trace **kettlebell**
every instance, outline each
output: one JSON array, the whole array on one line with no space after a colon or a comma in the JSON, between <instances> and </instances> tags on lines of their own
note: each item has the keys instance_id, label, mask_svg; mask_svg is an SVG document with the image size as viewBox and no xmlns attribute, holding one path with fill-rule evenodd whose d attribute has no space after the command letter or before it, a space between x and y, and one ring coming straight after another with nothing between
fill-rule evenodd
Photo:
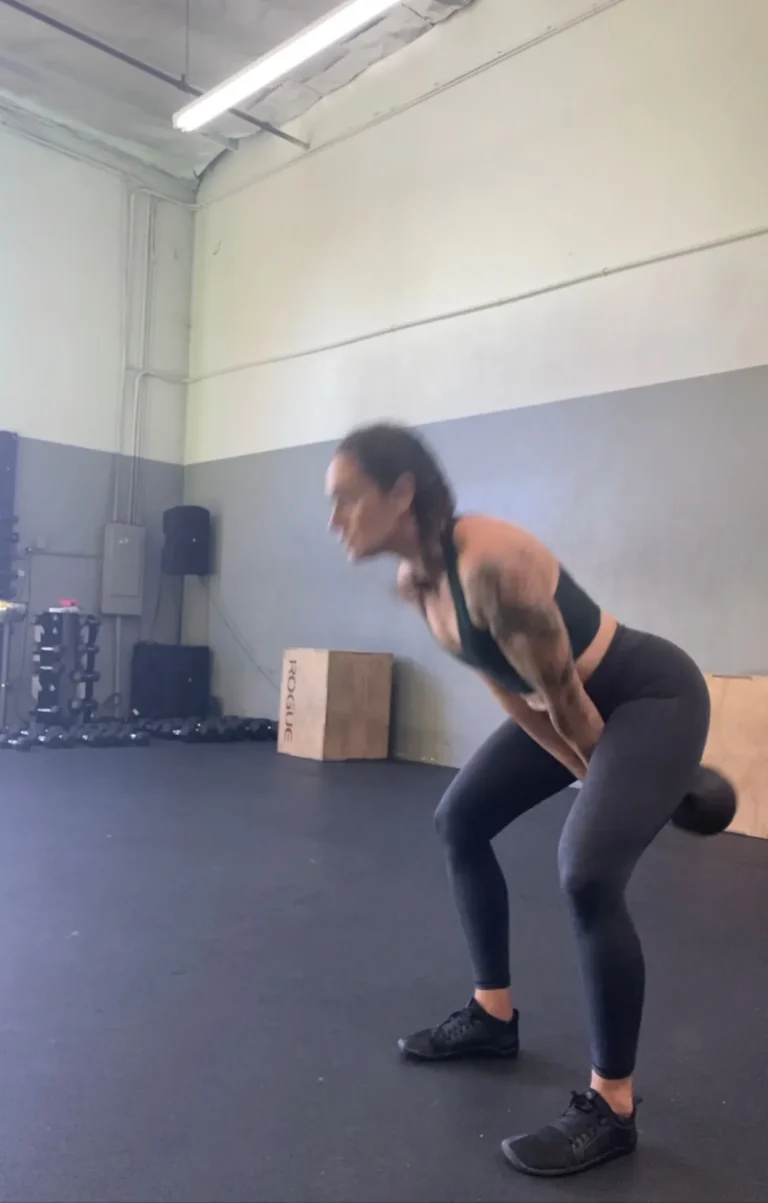
<instances>
[{"instance_id":1,"label":"kettlebell","mask_svg":"<svg viewBox=\"0 0 768 1203\"><path fill-rule=\"evenodd\" d=\"M737 797L735 789L731 782L718 771L702 764L696 772L693 784L674 813L671 821L677 828L699 835L714 835L726 830L735 816L737 807Z\"/></svg>"},{"instance_id":2,"label":"kettlebell","mask_svg":"<svg viewBox=\"0 0 768 1203\"><path fill-rule=\"evenodd\" d=\"M19 734L13 734L8 736L5 742L5 747L11 750L29 753L32 749L34 741L29 735Z\"/></svg>"}]
</instances>

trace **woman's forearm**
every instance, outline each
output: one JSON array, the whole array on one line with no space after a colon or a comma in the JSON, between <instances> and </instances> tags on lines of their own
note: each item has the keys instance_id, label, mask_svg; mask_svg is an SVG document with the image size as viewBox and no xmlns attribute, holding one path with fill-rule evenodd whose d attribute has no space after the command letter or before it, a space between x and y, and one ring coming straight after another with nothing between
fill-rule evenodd
<instances>
[{"instance_id":1,"label":"woman's forearm","mask_svg":"<svg viewBox=\"0 0 768 1203\"><path fill-rule=\"evenodd\" d=\"M577 752L556 730L547 711L532 710L521 696L509 693L484 677L491 691L506 711L530 737L562 764L579 780L583 780L586 775L586 765Z\"/></svg>"},{"instance_id":2,"label":"woman's forearm","mask_svg":"<svg viewBox=\"0 0 768 1203\"><path fill-rule=\"evenodd\" d=\"M595 704L586 693L583 685L574 671L572 681L548 698L547 713L556 732L575 752L587 765L595 748L604 728L604 722Z\"/></svg>"},{"instance_id":3,"label":"woman's forearm","mask_svg":"<svg viewBox=\"0 0 768 1203\"><path fill-rule=\"evenodd\" d=\"M587 763L581 757L577 750L558 733L553 725L549 714L545 711L533 711L522 701L522 706L512 715L522 729L562 764L580 781L586 777Z\"/></svg>"}]
</instances>

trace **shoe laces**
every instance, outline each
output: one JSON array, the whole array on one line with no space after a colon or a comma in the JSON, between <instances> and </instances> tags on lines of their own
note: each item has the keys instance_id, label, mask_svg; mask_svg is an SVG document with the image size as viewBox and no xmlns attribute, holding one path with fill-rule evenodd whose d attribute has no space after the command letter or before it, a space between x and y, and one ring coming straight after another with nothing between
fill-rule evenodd
<instances>
[{"instance_id":1,"label":"shoe laces","mask_svg":"<svg viewBox=\"0 0 768 1203\"><path fill-rule=\"evenodd\" d=\"M453 1042L468 1034L474 1025L475 1019L469 1008L465 1007L453 1013L435 1029L433 1035L440 1040L448 1042Z\"/></svg>"},{"instance_id":2,"label":"shoe laces","mask_svg":"<svg viewBox=\"0 0 768 1203\"><path fill-rule=\"evenodd\" d=\"M597 1107L594 1099L585 1093L575 1091L571 1091L571 1101L568 1107L564 1113L564 1117L575 1110L583 1114L598 1114Z\"/></svg>"},{"instance_id":3,"label":"shoe laces","mask_svg":"<svg viewBox=\"0 0 768 1203\"><path fill-rule=\"evenodd\" d=\"M571 1096L571 1102L555 1126L568 1138L574 1148L578 1148L590 1141L595 1134L605 1122L605 1118L600 1112L594 1099L584 1093L572 1091Z\"/></svg>"}]
</instances>

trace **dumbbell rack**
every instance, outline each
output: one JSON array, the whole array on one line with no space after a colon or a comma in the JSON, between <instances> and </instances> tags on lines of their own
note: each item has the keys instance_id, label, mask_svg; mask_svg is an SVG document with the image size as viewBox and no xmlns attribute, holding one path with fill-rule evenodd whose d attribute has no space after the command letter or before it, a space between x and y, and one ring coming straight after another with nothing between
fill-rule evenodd
<instances>
[{"instance_id":1,"label":"dumbbell rack","mask_svg":"<svg viewBox=\"0 0 768 1203\"><path fill-rule=\"evenodd\" d=\"M97 616L83 613L73 607L54 607L36 615L32 686L34 705L31 715L41 726L69 727L89 722L99 707L93 693L101 675L95 667L100 646L96 643L101 623Z\"/></svg>"},{"instance_id":2,"label":"dumbbell rack","mask_svg":"<svg viewBox=\"0 0 768 1203\"><path fill-rule=\"evenodd\" d=\"M10 670L12 625L26 619L27 609L25 604L8 601L3 599L0 604L0 731L4 731L6 726L8 706L8 697L10 686Z\"/></svg>"}]
</instances>

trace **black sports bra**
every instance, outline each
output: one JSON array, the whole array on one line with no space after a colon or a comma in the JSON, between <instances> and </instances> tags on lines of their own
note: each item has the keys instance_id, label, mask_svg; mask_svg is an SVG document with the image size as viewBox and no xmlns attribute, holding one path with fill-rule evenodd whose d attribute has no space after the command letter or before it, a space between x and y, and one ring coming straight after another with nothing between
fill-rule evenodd
<instances>
[{"instance_id":1,"label":"black sports bra","mask_svg":"<svg viewBox=\"0 0 768 1203\"><path fill-rule=\"evenodd\" d=\"M521 677L509 662L488 630L477 627L472 623L458 572L458 558L453 530L458 519L454 520L443 536L442 544L448 581L456 612L460 645L457 658L487 675L508 691L515 693L533 693L533 687ZM554 599L562 615L569 637L574 659L578 659L593 641L599 629L601 618L601 609L573 579L561 565Z\"/></svg>"}]
</instances>

